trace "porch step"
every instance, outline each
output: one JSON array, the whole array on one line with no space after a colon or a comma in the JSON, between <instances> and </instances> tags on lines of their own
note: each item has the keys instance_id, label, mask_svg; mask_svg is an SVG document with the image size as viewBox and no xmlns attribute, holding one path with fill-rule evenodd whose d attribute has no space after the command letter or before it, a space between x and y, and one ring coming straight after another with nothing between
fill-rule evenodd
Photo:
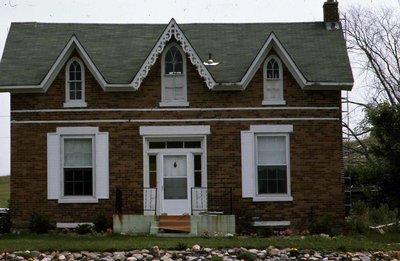
<instances>
[{"instance_id":1,"label":"porch step","mask_svg":"<svg viewBox=\"0 0 400 261\"><path fill-rule=\"evenodd\" d=\"M158 223L159 230L164 230L164 232L179 232L190 233L191 231L191 220L190 216L179 216L171 215L169 216L159 216L159 225Z\"/></svg>"}]
</instances>

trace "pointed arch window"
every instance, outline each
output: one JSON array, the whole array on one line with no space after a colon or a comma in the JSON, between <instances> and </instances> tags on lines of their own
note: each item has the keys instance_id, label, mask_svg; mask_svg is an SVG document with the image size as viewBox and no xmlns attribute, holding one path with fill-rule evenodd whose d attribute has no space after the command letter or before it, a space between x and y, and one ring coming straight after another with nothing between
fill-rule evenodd
<instances>
[{"instance_id":1,"label":"pointed arch window","mask_svg":"<svg viewBox=\"0 0 400 261\"><path fill-rule=\"evenodd\" d=\"M282 63L278 57L274 55L270 55L266 60L264 64L263 72L264 76L264 98L262 104L265 105L282 105L286 104L284 99L283 84L283 72Z\"/></svg>"},{"instance_id":2,"label":"pointed arch window","mask_svg":"<svg viewBox=\"0 0 400 261\"><path fill-rule=\"evenodd\" d=\"M162 55L162 101L160 102L160 106L188 106L189 104L187 101L187 86L186 63L186 59L185 55L179 45L175 43L173 43L166 47Z\"/></svg>"},{"instance_id":3,"label":"pointed arch window","mask_svg":"<svg viewBox=\"0 0 400 261\"><path fill-rule=\"evenodd\" d=\"M66 65L66 77L65 75L66 80L65 89L65 100L64 107L86 107L87 103L85 101L85 72L83 62L74 56Z\"/></svg>"}]
</instances>

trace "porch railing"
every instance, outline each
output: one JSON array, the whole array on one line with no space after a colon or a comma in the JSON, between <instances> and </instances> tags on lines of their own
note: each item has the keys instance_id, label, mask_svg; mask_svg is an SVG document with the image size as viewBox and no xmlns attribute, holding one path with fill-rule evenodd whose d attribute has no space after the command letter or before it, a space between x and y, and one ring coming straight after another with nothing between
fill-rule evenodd
<instances>
[{"instance_id":1,"label":"porch railing","mask_svg":"<svg viewBox=\"0 0 400 261\"><path fill-rule=\"evenodd\" d=\"M115 195L116 195L115 200L115 214L143 214L143 211L152 211L155 213L157 205L157 188L143 188L142 192L141 190L127 188L123 188L117 187Z\"/></svg>"},{"instance_id":2,"label":"porch railing","mask_svg":"<svg viewBox=\"0 0 400 261\"><path fill-rule=\"evenodd\" d=\"M233 205L232 200L232 187L217 188L193 187L191 190L191 214L213 213L218 214L232 214ZM158 194L156 188L143 188L143 190L117 187L115 191L115 214L142 214L148 212L155 214L157 209L157 198Z\"/></svg>"},{"instance_id":3,"label":"porch railing","mask_svg":"<svg viewBox=\"0 0 400 261\"><path fill-rule=\"evenodd\" d=\"M206 212L210 213L227 214L232 214L233 203L232 202L232 187L216 188L194 187L191 190L191 202L192 216L195 212L200 214Z\"/></svg>"}]
</instances>

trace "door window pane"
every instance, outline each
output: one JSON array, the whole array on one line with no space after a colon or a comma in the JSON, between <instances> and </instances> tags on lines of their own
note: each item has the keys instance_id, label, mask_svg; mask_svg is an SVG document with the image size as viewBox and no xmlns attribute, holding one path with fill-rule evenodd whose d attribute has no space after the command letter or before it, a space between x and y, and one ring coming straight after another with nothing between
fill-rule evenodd
<instances>
[{"instance_id":1,"label":"door window pane","mask_svg":"<svg viewBox=\"0 0 400 261\"><path fill-rule=\"evenodd\" d=\"M167 199L187 199L187 178L164 178L164 198Z\"/></svg>"}]
</instances>

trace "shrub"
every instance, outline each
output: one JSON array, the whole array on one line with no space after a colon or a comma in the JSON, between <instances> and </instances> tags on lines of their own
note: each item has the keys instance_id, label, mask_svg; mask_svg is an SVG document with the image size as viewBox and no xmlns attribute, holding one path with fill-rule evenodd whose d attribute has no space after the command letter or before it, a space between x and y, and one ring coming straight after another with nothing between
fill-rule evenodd
<instances>
[{"instance_id":1,"label":"shrub","mask_svg":"<svg viewBox=\"0 0 400 261\"><path fill-rule=\"evenodd\" d=\"M395 223L395 225L386 227L387 232L394 232L398 230L398 209L391 210L386 204L382 204L376 208L371 208L365 203L360 201L354 203L348 220L349 233L360 234L364 234L371 230L370 226L384 225L386 224Z\"/></svg>"},{"instance_id":2,"label":"shrub","mask_svg":"<svg viewBox=\"0 0 400 261\"><path fill-rule=\"evenodd\" d=\"M268 237L272 236L274 231L273 230L271 227L259 227L261 228L257 228L257 235L261 237Z\"/></svg>"},{"instance_id":3,"label":"shrub","mask_svg":"<svg viewBox=\"0 0 400 261\"><path fill-rule=\"evenodd\" d=\"M48 232L51 227L48 217L45 215L40 214L36 212L35 212L33 213L32 213L29 225L29 228L31 232L41 234L48 233Z\"/></svg>"},{"instance_id":4,"label":"shrub","mask_svg":"<svg viewBox=\"0 0 400 261\"><path fill-rule=\"evenodd\" d=\"M111 225L108 221L106 217L103 213L97 215L96 216L93 222L94 226L95 227L93 227L96 232L106 232L111 226Z\"/></svg>"},{"instance_id":5,"label":"shrub","mask_svg":"<svg viewBox=\"0 0 400 261\"><path fill-rule=\"evenodd\" d=\"M333 229L334 225L333 218L329 215L316 216L313 209L312 207L308 215L308 227L311 234L319 234L323 233L325 234L332 235L333 233Z\"/></svg>"},{"instance_id":6,"label":"shrub","mask_svg":"<svg viewBox=\"0 0 400 261\"><path fill-rule=\"evenodd\" d=\"M80 224L76 227L75 231L79 234L82 235L91 233L93 228L93 226L89 224Z\"/></svg>"},{"instance_id":7,"label":"shrub","mask_svg":"<svg viewBox=\"0 0 400 261\"><path fill-rule=\"evenodd\" d=\"M236 229L238 234L247 235L255 233L256 231L255 227L253 226L253 222L252 215L247 212L243 211L242 211L235 214L236 218Z\"/></svg>"},{"instance_id":8,"label":"shrub","mask_svg":"<svg viewBox=\"0 0 400 261\"><path fill-rule=\"evenodd\" d=\"M242 260L248 261L252 261L256 260L256 256L257 257L255 254L248 252L241 252L241 253L237 255L237 259Z\"/></svg>"}]
</instances>

